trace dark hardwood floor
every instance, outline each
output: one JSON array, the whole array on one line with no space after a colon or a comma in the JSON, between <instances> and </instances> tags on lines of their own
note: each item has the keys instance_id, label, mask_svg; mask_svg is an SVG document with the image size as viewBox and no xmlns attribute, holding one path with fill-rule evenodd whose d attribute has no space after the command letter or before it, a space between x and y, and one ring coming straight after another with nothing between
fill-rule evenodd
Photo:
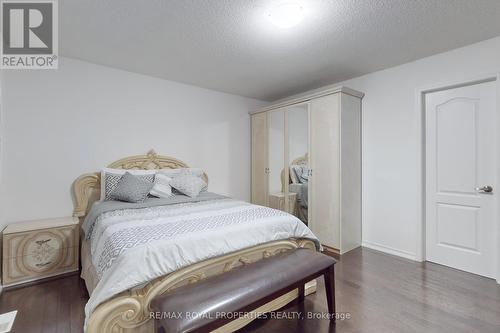
<instances>
[{"instance_id":1,"label":"dark hardwood floor","mask_svg":"<svg viewBox=\"0 0 500 333\"><path fill-rule=\"evenodd\" d=\"M312 333L331 332L463 332L500 333L500 286L493 280L430 263L417 263L366 249L357 249L343 256L336 266L336 283L337 311L350 315L350 319L338 321L336 325L331 325L328 320L314 319L296 319L298 311L302 315L327 313L323 281L319 282L317 294L307 296L302 304L293 303L273 314L273 317L287 317L279 319L256 320L240 332L308 332ZM66 333L83 332L83 310L88 296L83 283L76 275L40 284L4 292L0 298L0 313L17 309L19 311L12 332L23 333Z\"/></svg>"}]
</instances>

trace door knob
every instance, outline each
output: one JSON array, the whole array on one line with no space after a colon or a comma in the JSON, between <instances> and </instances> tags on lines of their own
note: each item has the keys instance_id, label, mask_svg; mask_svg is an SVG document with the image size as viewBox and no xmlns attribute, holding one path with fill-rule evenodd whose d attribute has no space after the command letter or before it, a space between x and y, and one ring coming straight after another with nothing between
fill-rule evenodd
<instances>
[{"instance_id":1,"label":"door knob","mask_svg":"<svg viewBox=\"0 0 500 333\"><path fill-rule=\"evenodd\" d=\"M493 190L492 186L488 185L486 185L484 186L475 188L475 190L480 192L491 193Z\"/></svg>"}]
</instances>

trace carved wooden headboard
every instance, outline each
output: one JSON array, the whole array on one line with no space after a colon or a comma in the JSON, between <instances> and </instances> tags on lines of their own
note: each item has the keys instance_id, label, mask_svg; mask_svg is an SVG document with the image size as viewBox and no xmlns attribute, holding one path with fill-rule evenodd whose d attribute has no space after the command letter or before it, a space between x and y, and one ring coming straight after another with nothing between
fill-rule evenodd
<instances>
[{"instance_id":1,"label":"carved wooden headboard","mask_svg":"<svg viewBox=\"0 0 500 333\"><path fill-rule=\"evenodd\" d=\"M73 184L74 206L73 216L80 218L83 218L87 213L93 202L99 200L100 196L101 177L100 172L90 173L84 174L77 178ZM188 168L187 164L177 159L171 157L159 155L153 150L151 150L145 155L141 155L126 157L116 161L108 165L108 168L123 169L167 169ZM204 179L208 184L208 176L204 173Z\"/></svg>"}]
</instances>

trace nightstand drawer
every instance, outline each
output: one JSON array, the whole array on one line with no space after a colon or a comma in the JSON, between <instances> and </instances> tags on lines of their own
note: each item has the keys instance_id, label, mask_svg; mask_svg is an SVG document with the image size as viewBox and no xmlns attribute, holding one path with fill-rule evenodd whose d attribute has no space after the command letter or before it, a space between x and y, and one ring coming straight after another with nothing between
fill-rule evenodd
<instances>
[{"instance_id":1,"label":"nightstand drawer","mask_svg":"<svg viewBox=\"0 0 500 333\"><path fill-rule=\"evenodd\" d=\"M78 219L71 217L58 218L12 223L3 230L3 243L2 284L7 287L69 272L79 270L79 228Z\"/></svg>"},{"instance_id":2,"label":"nightstand drawer","mask_svg":"<svg viewBox=\"0 0 500 333\"><path fill-rule=\"evenodd\" d=\"M73 226L33 231L4 235L3 249L4 247L3 256L4 260L17 257L32 256L38 256L62 249L75 247L78 243L78 236L77 229Z\"/></svg>"},{"instance_id":3,"label":"nightstand drawer","mask_svg":"<svg viewBox=\"0 0 500 333\"><path fill-rule=\"evenodd\" d=\"M78 247L62 248L55 250L42 251L36 254L12 258L3 260L3 282L4 286L26 282L67 272L78 270Z\"/></svg>"}]
</instances>

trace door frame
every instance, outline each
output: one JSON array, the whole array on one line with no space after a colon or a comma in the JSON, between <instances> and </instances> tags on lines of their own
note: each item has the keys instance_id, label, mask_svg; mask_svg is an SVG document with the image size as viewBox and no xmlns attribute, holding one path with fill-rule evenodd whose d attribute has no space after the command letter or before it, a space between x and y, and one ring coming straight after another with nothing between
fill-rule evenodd
<instances>
[{"instance_id":1,"label":"door frame","mask_svg":"<svg viewBox=\"0 0 500 333\"><path fill-rule=\"evenodd\" d=\"M426 261L425 245L426 225L426 204L426 137L425 95L429 93L450 89L488 82L496 82L496 138L497 148L500 148L500 73L488 73L449 82L444 82L417 88L415 92L416 110L418 122L419 150L421 164L419 166L420 172L417 173L417 179L419 186L418 206L419 206L417 221L418 221L416 237L417 242L416 247L415 260L421 262ZM496 222L496 249L495 254L496 272L495 276L497 284L500 284L500 223ZM497 170L494 181L494 186L500 191L500 153L498 153L496 158ZM496 203L496 219L500 218L500 192L498 193Z\"/></svg>"}]
</instances>

